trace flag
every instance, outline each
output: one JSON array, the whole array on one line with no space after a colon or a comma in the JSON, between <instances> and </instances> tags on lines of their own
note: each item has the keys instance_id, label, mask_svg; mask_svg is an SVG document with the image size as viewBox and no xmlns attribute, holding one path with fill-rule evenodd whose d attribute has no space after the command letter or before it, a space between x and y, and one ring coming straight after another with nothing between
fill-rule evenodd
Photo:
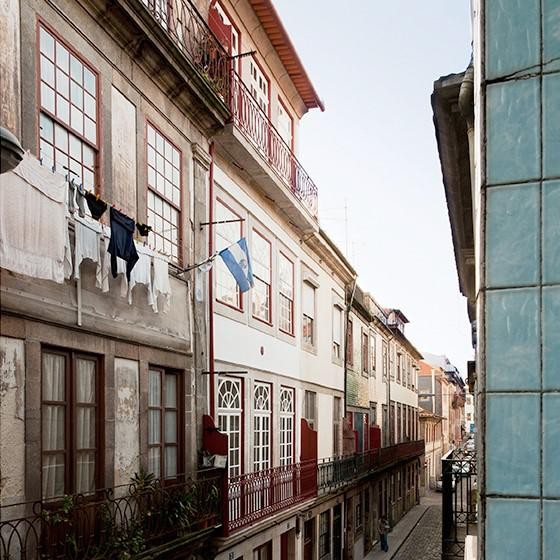
<instances>
[{"instance_id":1,"label":"flag","mask_svg":"<svg viewBox=\"0 0 560 560\"><path fill-rule=\"evenodd\" d=\"M254 285L251 261L247 245L246 238L241 238L238 242L219 252L220 256L238 284L241 292L246 292Z\"/></svg>"}]
</instances>

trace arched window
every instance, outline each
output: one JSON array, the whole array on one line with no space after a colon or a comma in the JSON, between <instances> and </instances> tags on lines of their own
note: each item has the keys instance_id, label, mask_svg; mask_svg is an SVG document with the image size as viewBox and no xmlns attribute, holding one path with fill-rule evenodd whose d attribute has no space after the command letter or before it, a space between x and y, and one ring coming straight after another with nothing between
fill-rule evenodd
<instances>
[{"instance_id":1,"label":"arched window","mask_svg":"<svg viewBox=\"0 0 560 560\"><path fill-rule=\"evenodd\" d=\"M253 402L254 415L253 450L254 461L253 464L254 471L257 471L269 468L271 464L270 442L271 436L271 385L264 383L255 383L254 389Z\"/></svg>"},{"instance_id":2,"label":"arched window","mask_svg":"<svg viewBox=\"0 0 560 560\"><path fill-rule=\"evenodd\" d=\"M294 388L281 387L280 394L280 466L292 464L294 456L294 415L295 411L294 406Z\"/></svg>"},{"instance_id":3,"label":"arched window","mask_svg":"<svg viewBox=\"0 0 560 560\"><path fill-rule=\"evenodd\" d=\"M218 390L218 426L220 431L228 435L229 448L228 457L228 472L230 477L241 474L242 446L242 430L241 425L242 403L242 383L240 379L226 378L219 379Z\"/></svg>"}]
</instances>

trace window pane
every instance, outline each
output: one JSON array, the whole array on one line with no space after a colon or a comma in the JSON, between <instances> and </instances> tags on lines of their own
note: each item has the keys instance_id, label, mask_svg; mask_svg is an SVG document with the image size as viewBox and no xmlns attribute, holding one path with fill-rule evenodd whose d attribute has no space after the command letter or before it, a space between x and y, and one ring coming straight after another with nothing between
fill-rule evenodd
<instances>
[{"instance_id":1,"label":"window pane","mask_svg":"<svg viewBox=\"0 0 560 560\"><path fill-rule=\"evenodd\" d=\"M54 39L45 29L41 28L40 31L40 51L46 55L46 56L52 60L54 60Z\"/></svg>"},{"instance_id":2,"label":"window pane","mask_svg":"<svg viewBox=\"0 0 560 560\"><path fill-rule=\"evenodd\" d=\"M76 473L76 493L88 493L95 489L95 452L80 452L77 454Z\"/></svg>"},{"instance_id":3,"label":"window pane","mask_svg":"<svg viewBox=\"0 0 560 560\"><path fill-rule=\"evenodd\" d=\"M55 113L55 97L54 90L48 86L43 82L41 82L41 103L44 108L51 113Z\"/></svg>"},{"instance_id":4,"label":"window pane","mask_svg":"<svg viewBox=\"0 0 560 560\"><path fill-rule=\"evenodd\" d=\"M61 405L44 405L42 409L42 446L44 451L64 450L65 446L65 406Z\"/></svg>"},{"instance_id":5,"label":"window pane","mask_svg":"<svg viewBox=\"0 0 560 560\"><path fill-rule=\"evenodd\" d=\"M84 449L95 448L95 408L91 407L77 407L76 424L76 445L77 449Z\"/></svg>"},{"instance_id":6,"label":"window pane","mask_svg":"<svg viewBox=\"0 0 560 560\"><path fill-rule=\"evenodd\" d=\"M148 410L148 444L159 444L161 441L161 415L159 410Z\"/></svg>"},{"instance_id":7,"label":"window pane","mask_svg":"<svg viewBox=\"0 0 560 560\"><path fill-rule=\"evenodd\" d=\"M177 411L165 411L165 443L177 443Z\"/></svg>"},{"instance_id":8,"label":"window pane","mask_svg":"<svg viewBox=\"0 0 560 560\"><path fill-rule=\"evenodd\" d=\"M161 406L161 374L159 371L149 370L149 383L148 406Z\"/></svg>"},{"instance_id":9,"label":"window pane","mask_svg":"<svg viewBox=\"0 0 560 560\"><path fill-rule=\"evenodd\" d=\"M313 319L315 316L315 288L307 282L303 282L303 299L302 303L303 313L309 317Z\"/></svg>"},{"instance_id":10,"label":"window pane","mask_svg":"<svg viewBox=\"0 0 560 560\"><path fill-rule=\"evenodd\" d=\"M65 491L64 485L65 465L65 460L63 454L43 456L42 477L42 494L45 499L63 495Z\"/></svg>"},{"instance_id":11,"label":"window pane","mask_svg":"<svg viewBox=\"0 0 560 560\"><path fill-rule=\"evenodd\" d=\"M177 447L166 446L165 451L165 477L175 477L177 474Z\"/></svg>"},{"instance_id":12,"label":"window pane","mask_svg":"<svg viewBox=\"0 0 560 560\"><path fill-rule=\"evenodd\" d=\"M50 86L54 88L55 84L55 67L53 63L48 59L45 56L41 56L40 59L41 69L40 67L41 75L41 79Z\"/></svg>"},{"instance_id":13,"label":"window pane","mask_svg":"<svg viewBox=\"0 0 560 560\"><path fill-rule=\"evenodd\" d=\"M161 473L160 472L160 465L161 451L159 447L150 448L148 452L148 472L153 473L156 477L160 477Z\"/></svg>"},{"instance_id":14,"label":"window pane","mask_svg":"<svg viewBox=\"0 0 560 560\"><path fill-rule=\"evenodd\" d=\"M95 378L96 362L91 360L79 359L76 360L76 398L78 403L94 403L96 398L95 391Z\"/></svg>"},{"instance_id":15,"label":"window pane","mask_svg":"<svg viewBox=\"0 0 560 560\"><path fill-rule=\"evenodd\" d=\"M69 52L61 43L57 41L56 44L56 62L57 66L67 74L69 73Z\"/></svg>"},{"instance_id":16,"label":"window pane","mask_svg":"<svg viewBox=\"0 0 560 560\"><path fill-rule=\"evenodd\" d=\"M66 360L64 356L55 354L43 353L43 378L42 389L44 401L65 401L65 374Z\"/></svg>"},{"instance_id":17,"label":"window pane","mask_svg":"<svg viewBox=\"0 0 560 560\"><path fill-rule=\"evenodd\" d=\"M166 385L165 390L165 406L171 408L177 408L177 376L173 374L167 374L165 377L165 381Z\"/></svg>"}]
</instances>

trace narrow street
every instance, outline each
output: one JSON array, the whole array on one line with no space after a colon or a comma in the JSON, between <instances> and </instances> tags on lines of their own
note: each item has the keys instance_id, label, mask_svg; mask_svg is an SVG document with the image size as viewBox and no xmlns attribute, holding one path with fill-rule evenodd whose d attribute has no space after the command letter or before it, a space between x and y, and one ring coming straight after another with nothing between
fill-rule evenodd
<instances>
[{"instance_id":1,"label":"narrow street","mask_svg":"<svg viewBox=\"0 0 560 560\"><path fill-rule=\"evenodd\" d=\"M386 554L377 548L371 560L441 560L441 494L430 492L427 496L423 497L420 504L414 508L397 524L389 535L389 550Z\"/></svg>"}]
</instances>

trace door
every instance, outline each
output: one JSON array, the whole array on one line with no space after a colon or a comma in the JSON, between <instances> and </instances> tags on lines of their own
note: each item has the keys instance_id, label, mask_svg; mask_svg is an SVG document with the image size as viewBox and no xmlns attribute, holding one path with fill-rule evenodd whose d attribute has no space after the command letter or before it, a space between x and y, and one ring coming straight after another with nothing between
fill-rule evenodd
<instances>
[{"instance_id":1,"label":"door","mask_svg":"<svg viewBox=\"0 0 560 560\"><path fill-rule=\"evenodd\" d=\"M304 527L304 552L303 556L304 560L314 560L314 529L315 519L312 519L305 522Z\"/></svg>"},{"instance_id":2,"label":"door","mask_svg":"<svg viewBox=\"0 0 560 560\"><path fill-rule=\"evenodd\" d=\"M333 512L333 560L342 560L342 508L340 504L339 504L334 507Z\"/></svg>"}]
</instances>

